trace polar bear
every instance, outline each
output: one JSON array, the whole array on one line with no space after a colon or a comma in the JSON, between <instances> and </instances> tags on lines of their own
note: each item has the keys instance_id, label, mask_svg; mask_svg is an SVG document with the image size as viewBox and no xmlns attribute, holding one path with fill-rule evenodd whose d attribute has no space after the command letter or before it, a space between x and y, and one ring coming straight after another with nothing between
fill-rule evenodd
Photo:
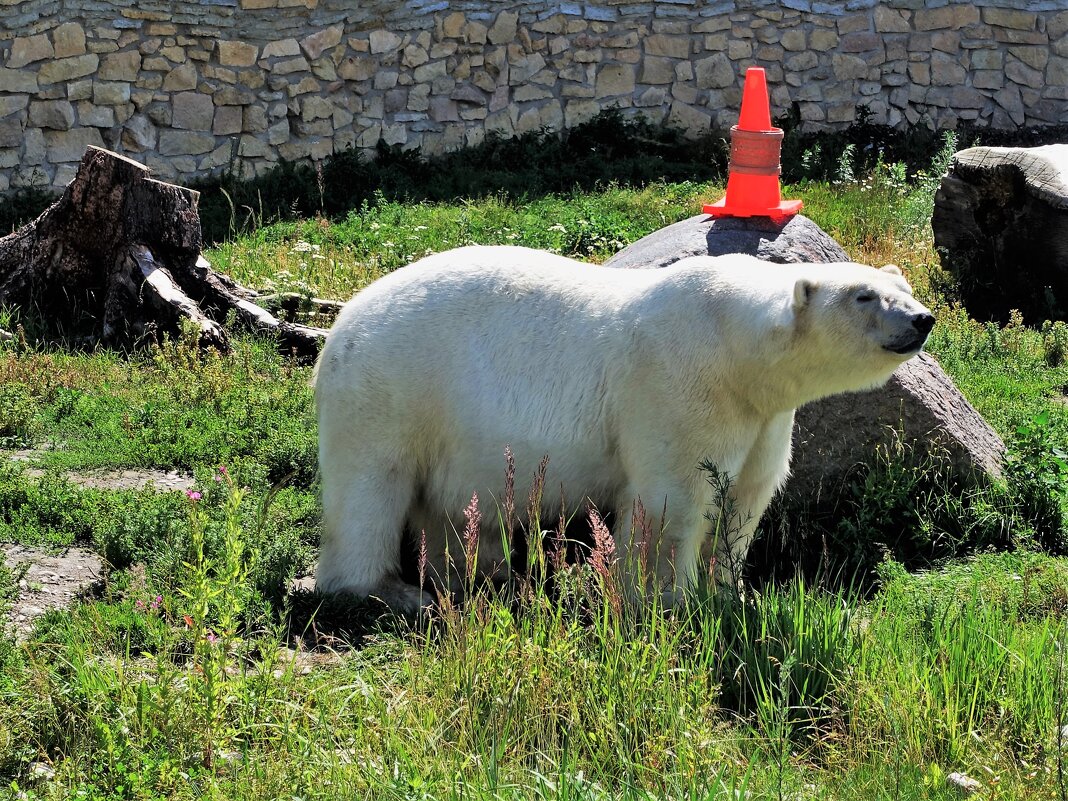
<instances>
[{"instance_id":1,"label":"polar bear","mask_svg":"<svg viewBox=\"0 0 1068 801\"><path fill-rule=\"evenodd\" d=\"M680 593L695 579L717 498L699 464L711 461L729 480L729 497L741 526L730 542L717 545L723 565L743 559L761 514L788 475L794 408L830 394L869 389L883 384L897 367L920 351L935 321L894 266L877 269L858 264L772 264L744 255L690 257L658 270L624 270L581 263L558 255L519 247L473 245L433 255L371 283L344 306L325 343L314 376L318 414L324 524L317 579L319 589L376 596L400 611L414 611L428 596L400 576L403 531L424 532L430 575L447 576L446 547L462 572L463 548L456 541L465 507L476 490L484 505L478 571L499 571L506 555L495 508L504 493L504 448L511 446L518 477L531 476L544 455L551 459L543 497L543 519L557 519L563 499L580 509L591 500L603 511L615 511L617 554L630 547L631 504L640 499L657 534L655 576L667 594Z\"/></svg>"}]
</instances>

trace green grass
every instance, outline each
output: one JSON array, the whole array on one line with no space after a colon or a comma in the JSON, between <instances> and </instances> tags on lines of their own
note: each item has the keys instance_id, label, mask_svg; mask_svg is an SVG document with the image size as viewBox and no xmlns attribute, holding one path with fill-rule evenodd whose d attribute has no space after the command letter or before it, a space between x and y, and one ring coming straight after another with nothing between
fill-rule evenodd
<instances>
[{"instance_id":1,"label":"green grass","mask_svg":"<svg viewBox=\"0 0 1068 801\"><path fill-rule=\"evenodd\" d=\"M684 613L630 610L591 569L575 571L552 596L534 585L517 607L491 597L445 611L427 627L409 627L368 604L283 590L314 559L319 513L310 371L276 355L270 343L239 336L233 356L199 355L187 340L135 355L74 351L27 342L0 343L0 448L32 450L28 465L0 465L0 539L59 546L79 541L100 550L111 566L99 596L43 618L25 645L0 637L0 796L39 798L730 799L946 799L959 797L944 776L959 770L983 782L982 798L1064 801L1066 790L1053 732L1068 720L1068 675L1065 671L1068 562L1039 552L1057 544L1035 532L1041 510L1050 526L1063 525L1068 427L1063 398L1068 376L1057 334L1016 324L991 328L967 319L937 263L924 217L929 197L888 166L856 182L805 182L784 189L859 262L898 262L940 319L928 347L1013 449L1005 482L962 496L933 465L911 465L896 452L875 468L834 530L797 531L798 543L818 552L823 541L857 548L866 566L882 562L865 595L810 580L767 585L756 594L707 593ZM714 183L656 183L548 193L524 199L502 193L464 202L396 202L383 196L340 219L276 223L215 248L208 260L250 287L340 299L426 253L473 242L529 245L599 262L644 234L691 215L722 192ZM200 496L81 488L66 473L101 468L171 468L193 473ZM928 571L910 574L882 553L923 555ZM17 578L0 570L0 607ZM33 762L50 763L54 779L34 779Z\"/></svg>"}]
</instances>

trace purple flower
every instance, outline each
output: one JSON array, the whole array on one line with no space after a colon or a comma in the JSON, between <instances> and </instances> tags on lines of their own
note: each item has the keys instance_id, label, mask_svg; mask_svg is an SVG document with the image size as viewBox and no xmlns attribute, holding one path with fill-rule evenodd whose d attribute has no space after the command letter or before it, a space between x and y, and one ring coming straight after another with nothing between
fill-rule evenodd
<instances>
[{"instance_id":1,"label":"purple flower","mask_svg":"<svg viewBox=\"0 0 1068 801\"><path fill-rule=\"evenodd\" d=\"M206 639L210 644L214 644L218 641L218 637L214 633L209 631L206 635Z\"/></svg>"},{"instance_id":2,"label":"purple flower","mask_svg":"<svg viewBox=\"0 0 1068 801\"><path fill-rule=\"evenodd\" d=\"M186 490L187 497L194 502L198 501L202 498L202 494L198 491L192 490Z\"/></svg>"},{"instance_id":3,"label":"purple flower","mask_svg":"<svg viewBox=\"0 0 1068 801\"><path fill-rule=\"evenodd\" d=\"M162 595L157 595L150 605L150 608L154 610L158 609L161 604L162 600Z\"/></svg>"}]
</instances>

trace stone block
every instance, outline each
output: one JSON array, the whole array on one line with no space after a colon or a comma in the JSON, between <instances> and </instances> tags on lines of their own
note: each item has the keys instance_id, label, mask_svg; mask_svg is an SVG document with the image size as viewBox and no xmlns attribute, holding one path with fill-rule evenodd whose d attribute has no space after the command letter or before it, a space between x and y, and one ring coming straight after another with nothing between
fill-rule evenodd
<instances>
[{"instance_id":1,"label":"stone block","mask_svg":"<svg viewBox=\"0 0 1068 801\"><path fill-rule=\"evenodd\" d=\"M77 56L50 61L41 66L38 72L38 82L44 84L66 82L95 73L99 65L99 57L95 54L88 54Z\"/></svg>"},{"instance_id":2,"label":"stone block","mask_svg":"<svg viewBox=\"0 0 1068 801\"><path fill-rule=\"evenodd\" d=\"M830 29L816 29L811 32L809 36L809 48L817 52L826 52L832 50L837 46L839 39L838 33Z\"/></svg>"},{"instance_id":3,"label":"stone block","mask_svg":"<svg viewBox=\"0 0 1068 801\"><path fill-rule=\"evenodd\" d=\"M213 122L215 107L211 96L195 92L182 92L174 94L171 99L172 111L171 125L174 129L193 131L211 131Z\"/></svg>"},{"instance_id":4,"label":"stone block","mask_svg":"<svg viewBox=\"0 0 1068 801\"><path fill-rule=\"evenodd\" d=\"M696 137L707 135L711 128L712 118L710 113L687 104L676 102L671 104L666 124L681 130L690 137Z\"/></svg>"},{"instance_id":5,"label":"stone block","mask_svg":"<svg viewBox=\"0 0 1068 801\"><path fill-rule=\"evenodd\" d=\"M284 143L288 141L291 135L290 127L288 121L284 119L271 125L267 130L267 141L269 145L276 146Z\"/></svg>"},{"instance_id":6,"label":"stone block","mask_svg":"<svg viewBox=\"0 0 1068 801\"><path fill-rule=\"evenodd\" d=\"M697 89L721 88L733 85L738 79L735 69L725 54L719 52L711 57L695 61L694 66Z\"/></svg>"},{"instance_id":7,"label":"stone block","mask_svg":"<svg viewBox=\"0 0 1068 801\"><path fill-rule=\"evenodd\" d=\"M416 83L429 83L438 78L447 76L447 61L439 61L425 64L415 69L413 73L413 78Z\"/></svg>"},{"instance_id":8,"label":"stone block","mask_svg":"<svg viewBox=\"0 0 1068 801\"><path fill-rule=\"evenodd\" d=\"M839 48L841 52L848 53L857 53L883 49L883 37L881 34L869 32L858 32L849 34L842 36L839 42Z\"/></svg>"},{"instance_id":9,"label":"stone block","mask_svg":"<svg viewBox=\"0 0 1068 801\"><path fill-rule=\"evenodd\" d=\"M852 55L835 53L832 57L832 68L835 78L842 81L866 78L869 68L867 62L862 58Z\"/></svg>"},{"instance_id":10,"label":"stone block","mask_svg":"<svg viewBox=\"0 0 1068 801\"><path fill-rule=\"evenodd\" d=\"M947 29L954 30L978 23L980 19L979 11L975 6L968 4L956 4L933 8L923 8L916 10L913 16L913 24L916 31L927 31Z\"/></svg>"},{"instance_id":11,"label":"stone block","mask_svg":"<svg viewBox=\"0 0 1068 801\"><path fill-rule=\"evenodd\" d=\"M675 78L675 66L676 62L672 59L663 57L647 56L642 63L639 81L643 84L670 84Z\"/></svg>"},{"instance_id":12,"label":"stone block","mask_svg":"<svg viewBox=\"0 0 1068 801\"><path fill-rule=\"evenodd\" d=\"M44 164L48 159L48 152L43 130L36 128L27 128L24 133L22 164L35 165Z\"/></svg>"},{"instance_id":13,"label":"stone block","mask_svg":"<svg viewBox=\"0 0 1068 801\"><path fill-rule=\"evenodd\" d=\"M465 24L463 38L468 44L477 45L483 45L487 43L488 39L488 27L477 21L471 21Z\"/></svg>"},{"instance_id":14,"label":"stone block","mask_svg":"<svg viewBox=\"0 0 1068 801\"><path fill-rule=\"evenodd\" d=\"M86 36L83 27L76 22L67 22L58 26L53 32L54 57L61 58L86 54Z\"/></svg>"},{"instance_id":15,"label":"stone block","mask_svg":"<svg viewBox=\"0 0 1068 801\"><path fill-rule=\"evenodd\" d=\"M30 71L15 69L0 68L0 92L11 93L25 93L36 94L39 90L36 74Z\"/></svg>"},{"instance_id":16,"label":"stone block","mask_svg":"<svg viewBox=\"0 0 1068 801\"><path fill-rule=\"evenodd\" d=\"M529 80L546 66L546 59L539 53L533 53L518 60L510 66L508 82L513 86L523 83Z\"/></svg>"},{"instance_id":17,"label":"stone block","mask_svg":"<svg viewBox=\"0 0 1068 801\"><path fill-rule=\"evenodd\" d=\"M429 56L426 50L418 45L412 44L404 48L402 55L401 62L405 67L414 68L422 65L429 61Z\"/></svg>"},{"instance_id":18,"label":"stone block","mask_svg":"<svg viewBox=\"0 0 1068 801\"><path fill-rule=\"evenodd\" d=\"M807 46L806 38L806 32L803 28L795 27L784 31L780 39L780 43L783 49L788 52L800 52L805 50Z\"/></svg>"},{"instance_id":19,"label":"stone block","mask_svg":"<svg viewBox=\"0 0 1068 801\"><path fill-rule=\"evenodd\" d=\"M337 46L341 42L343 31L343 25L334 25L322 29L306 37L300 41L300 46L304 51L308 58L314 60L320 58L325 51Z\"/></svg>"},{"instance_id":20,"label":"stone block","mask_svg":"<svg viewBox=\"0 0 1068 801\"><path fill-rule=\"evenodd\" d=\"M489 42L494 45L507 44L515 40L517 32L519 15L517 11L501 11L497 16L492 26L488 29L487 36Z\"/></svg>"},{"instance_id":21,"label":"stone block","mask_svg":"<svg viewBox=\"0 0 1068 801\"><path fill-rule=\"evenodd\" d=\"M608 65L600 68L597 74L595 86L595 98L601 98L632 94L635 89L635 70L633 66L627 65Z\"/></svg>"},{"instance_id":22,"label":"stone block","mask_svg":"<svg viewBox=\"0 0 1068 801\"><path fill-rule=\"evenodd\" d=\"M269 71L273 75L281 76L290 75L299 72L305 72L310 71L310 66L307 60L302 56L297 58L281 60L272 64Z\"/></svg>"},{"instance_id":23,"label":"stone block","mask_svg":"<svg viewBox=\"0 0 1068 801\"><path fill-rule=\"evenodd\" d=\"M16 148L22 144L24 136L23 134L24 128L23 121L15 116L0 120L0 148ZM14 166L18 161L18 151L15 149L15 162L8 164L0 164L0 168L9 168Z\"/></svg>"},{"instance_id":24,"label":"stone block","mask_svg":"<svg viewBox=\"0 0 1068 801\"><path fill-rule=\"evenodd\" d=\"M955 86L963 83L967 74L965 69L960 65L956 59L943 53L936 52L931 55L931 84L938 86Z\"/></svg>"},{"instance_id":25,"label":"stone block","mask_svg":"<svg viewBox=\"0 0 1068 801\"><path fill-rule=\"evenodd\" d=\"M13 40L6 62L7 67L13 69L19 68L31 63L56 57L52 43L45 34L38 34L27 37L17 37Z\"/></svg>"},{"instance_id":26,"label":"stone block","mask_svg":"<svg viewBox=\"0 0 1068 801\"><path fill-rule=\"evenodd\" d=\"M972 85L978 89L987 89L992 90L1001 89L1004 85L1004 76L1002 71L998 70L976 70L972 72ZM1048 71L1047 73L1047 83L1050 83Z\"/></svg>"},{"instance_id":27,"label":"stone block","mask_svg":"<svg viewBox=\"0 0 1068 801\"><path fill-rule=\"evenodd\" d=\"M219 63L224 66L243 67L249 67L254 66L259 55L259 50L258 46L239 41L220 40L217 45Z\"/></svg>"},{"instance_id":28,"label":"stone block","mask_svg":"<svg viewBox=\"0 0 1068 801\"><path fill-rule=\"evenodd\" d=\"M91 145L103 148L105 146L99 130L95 128L75 128L65 131L47 131L43 134L47 151L47 161L52 164L58 164L64 162L77 162L81 160L87 147Z\"/></svg>"},{"instance_id":29,"label":"stone block","mask_svg":"<svg viewBox=\"0 0 1068 801\"><path fill-rule=\"evenodd\" d=\"M374 30L369 34L370 48L370 52L375 55L395 52L400 46L403 40L402 37L388 30Z\"/></svg>"},{"instance_id":30,"label":"stone block","mask_svg":"<svg viewBox=\"0 0 1068 801\"><path fill-rule=\"evenodd\" d=\"M189 91L196 88L198 79L197 69L194 63L185 63L171 70L164 78L162 87L165 92L174 92Z\"/></svg>"},{"instance_id":31,"label":"stone block","mask_svg":"<svg viewBox=\"0 0 1068 801\"><path fill-rule=\"evenodd\" d=\"M65 131L73 127L75 119L74 109L71 103L65 100L50 100L48 101L32 101L29 105L29 125L38 128Z\"/></svg>"},{"instance_id":32,"label":"stone block","mask_svg":"<svg viewBox=\"0 0 1068 801\"><path fill-rule=\"evenodd\" d=\"M1068 86L1068 58L1053 56L1048 62L1045 74L1046 83L1052 87L1063 87Z\"/></svg>"},{"instance_id":33,"label":"stone block","mask_svg":"<svg viewBox=\"0 0 1068 801\"><path fill-rule=\"evenodd\" d=\"M102 58L96 77L100 80L132 82L137 79L141 66L142 56L138 51L132 50L108 54Z\"/></svg>"},{"instance_id":34,"label":"stone block","mask_svg":"<svg viewBox=\"0 0 1068 801\"><path fill-rule=\"evenodd\" d=\"M164 130L160 132L158 149L160 154L164 156L193 155L199 155L213 151L216 145L215 138L212 134L185 130Z\"/></svg>"},{"instance_id":35,"label":"stone block","mask_svg":"<svg viewBox=\"0 0 1068 801\"><path fill-rule=\"evenodd\" d=\"M399 73L395 70L385 70L375 73L373 84L375 90L388 90L397 86Z\"/></svg>"},{"instance_id":36,"label":"stone block","mask_svg":"<svg viewBox=\"0 0 1068 801\"><path fill-rule=\"evenodd\" d=\"M980 70L1002 70L1004 65L1004 54L1002 51L993 49L979 49L971 51L971 65L973 69Z\"/></svg>"},{"instance_id":37,"label":"stone block","mask_svg":"<svg viewBox=\"0 0 1068 801\"><path fill-rule=\"evenodd\" d=\"M247 105L245 106L233 106L241 109L241 131L245 133L251 133L256 134L268 131L269 124L266 110L260 105Z\"/></svg>"},{"instance_id":38,"label":"stone block","mask_svg":"<svg viewBox=\"0 0 1068 801\"><path fill-rule=\"evenodd\" d=\"M328 118L332 117L334 110L334 105L329 99L316 96L310 96L304 98L301 102L301 119L305 122L311 122L315 120Z\"/></svg>"},{"instance_id":39,"label":"stone block","mask_svg":"<svg viewBox=\"0 0 1068 801\"><path fill-rule=\"evenodd\" d=\"M1011 57L1007 61L1004 72L1007 78L1015 83L1035 89L1041 89L1043 85L1043 73L1028 66L1018 60Z\"/></svg>"},{"instance_id":40,"label":"stone block","mask_svg":"<svg viewBox=\"0 0 1068 801\"><path fill-rule=\"evenodd\" d=\"M814 52L808 50L803 52L792 55L786 58L783 65L789 72L796 73L802 72L816 67L818 63L818 58Z\"/></svg>"},{"instance_id":41,"label":"stone block","mask_svg":"<svg viewBox=\"0 0 1068 801\"><path fill-rule=\"evenodd\" d=\"M875 30L880 33L888 33L909 32L911 27L902 10L890 8L883 4L877 4L873 11Z\"/></svg>"},{"instance_id":42,"label":"stone block","mask_svg":"<svg viewBox=\"0 0 1068 801\"><path fill-rule=\"evenodd\" d=\"M1048 61L1050 53L1048 48L1041 47L1009 46L1009 53L1031 68L1039 71L1044 70Z\"/></svg>"},{"instance_id":43,"label":"stone block","mask_svg":"<svg viewBox=\"0 0 1068 801\"><path fill-rule=\"evenodd\" d=\"M118 106L129 102L131 94L131 84L119 82L107 82L93 81L93 94L92 101L95 105L110 106Z\"/></svg>"},{"instance_id":44,"label":"stone block","mask_svg":"<svg viewBox=\"0 0 1068 801\"><path fill-rule=\"evenodd\" d=\"M1023 31L1036 31L1038 17L1034 12L1004 8L986 7L982 9L983 22L993 26L1015 29Z\"/></svg>"},{"instance_id":45,"label":"stone block","mask_svg":"<svg viewBox=\"0 0 1068 801\"><path fill-rule=\"evenodd\" d=\"M643 44L644 50L647 55L685 59L690 57L690 38L686 36L675 36L664 34L655 34L645 37Z\"/></svg>"},{"instance_id":46,"label":"stone block","mask_svg":"<svg viewBox=\"0 0 1068 801\"><path fill-rule=\"evenodd\" d=\"M211 96L214 104L218 106L227 105L239 106L252 104L257 102L257 95L245 87L235 86L225 86L220 88Z\"/></svg>"},{"instance_id":47,"label":"stone block","mask_svg":"<svg viewBox=\"0 0 1068 801\"><path fill-rule=\"evenodd\" d=\"M121 137L122 146L127 150L135 152L140 152L154 149L157 141L157 131L155 126L145 115L135 114L123 126Z\"/></svg>"},{"instance_id":48,"label":"stone block","mask_svg":"<svg viewBox=\"0 0 1068 801\"><path fill-rule=\"evenodd\" d=\"M76 106L78 125L102 128L111 128L116 124L115 107L107 106L97 106L89 102L81 101Z\"/></svg>"},{"instance_id":49,"label":"stone block","mask_svg":"<svg viewBox=\"0 0 1068 801\"><path fill-rule=\"evenodd\" d=\"M285 85L285 93L290 97L295 97L298 95L306 95L310 92L318 92L323 88L319 82L310 76L300 79L299 83L289 83Z\"/></svg>"},{"instance_id":50,"label":"stone block","mask_svg":"<svg viewBox=\"0 0 1068 801\"><path fill-rule=\"evenodd\" d=\"M278 57L289 58L299 56L301 52L299 44L296 39L290 38L267 43L263 48L260 59L268 59Z\"/></svg>"},{"instance_id":51,"label":"stone block","mask_svg":"<svg viewBox=\"0 0 1068 801\"><path fill-rule=\"evenodd\" d=\"M214 115L211 128L212 133L217 136L224 136L242 133L242 106L219 106L214 109Z\"/></svg>"},{"instance_id":52,"label":"stone block","mask_svg":"<svg viewBox=\"0 0 1068 801\"><path fill-rule=\"evenodd\" d=\"M442 33L444 37L453 39L460 38L463 32L464 25L466 24L466 17L463 12L453 12L445 17L442 23Z\"/></svg>"},{"instance_id":53,"label":"stone block","mask_svg":"<svg viewBox=\"0 0 1068 801\"><path fill-rule=\"evenodd\" d=\"M377 69L377 64L375 60L369 57L349 56L342 60L336 69L339 78L348 81L365 81L374 76Z\"/></svg>"}]
</instances>

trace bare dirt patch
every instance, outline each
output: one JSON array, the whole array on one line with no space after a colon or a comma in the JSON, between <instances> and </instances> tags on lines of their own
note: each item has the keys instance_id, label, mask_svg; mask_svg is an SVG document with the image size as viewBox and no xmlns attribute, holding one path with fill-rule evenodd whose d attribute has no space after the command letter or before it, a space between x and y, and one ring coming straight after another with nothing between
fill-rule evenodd
<instances>
[{"instance_id":1,"label":"bare dirt patch","mask_svg":"<svg viewBox=\"0 0 1068 801\"><path fill-rule=\"evenodd\" d=\"M66 607L101 580L103 573L102 559L96 553L86 548L70 547L57 552L45 549L14 544L0 544L0 554L8 567L19 572L25 570L18 582L18 594L10 612L10 623L19 639L24 638L31 631L34 621L50 609Z\"/></svg>"}]
</instances>

